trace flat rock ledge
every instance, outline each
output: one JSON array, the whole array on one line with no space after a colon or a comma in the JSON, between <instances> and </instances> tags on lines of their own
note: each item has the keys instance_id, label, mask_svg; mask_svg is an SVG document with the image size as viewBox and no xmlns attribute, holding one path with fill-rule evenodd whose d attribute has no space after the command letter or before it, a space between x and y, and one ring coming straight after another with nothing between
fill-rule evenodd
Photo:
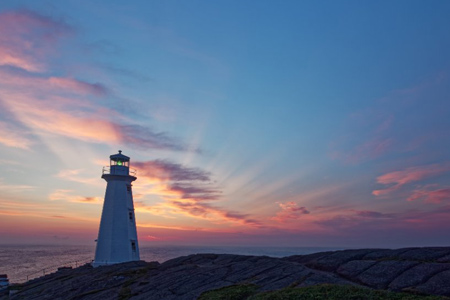
<instances>
[{"instance_id":1,"label":"flat rock ledge","mask_svg":"<svg viewBox=\"0 0 450 300\"><path fill-rule=\"evenodd\" d=\"M327 283L342 285L355 285L369 288L409 292L417 294L450 296L450 247L429 248L377 249L365 249L325 252L279 258L222 254L197 254L176 258L163 263L139 261L95 268L86 265L73 269L62 270L27 282L11 288L9 297L5 292L0 299L167 299L197 299L203 292L237 284L251 283L257 285L261 291L269 291L289 287L301 287Z\"/></svg>"}]
</instances>

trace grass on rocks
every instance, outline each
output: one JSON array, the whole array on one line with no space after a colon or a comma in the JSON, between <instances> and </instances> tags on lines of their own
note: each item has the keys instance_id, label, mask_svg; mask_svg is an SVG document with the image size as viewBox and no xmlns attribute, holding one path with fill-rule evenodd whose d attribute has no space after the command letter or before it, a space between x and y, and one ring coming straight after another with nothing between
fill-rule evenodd
<instances>
[{"instance_id":1,"label":"grass on rocks","mask_svg":"<svg viewBox=\"0 0 450 300\"><path fill-rule=\"evenodd\" d=\"M246 285L235 285L206 292L201 295L197 300L286 300L290 299L319 300L323 299L334 300L435 300L450 299L446 297L413 295L406 293L402 293L379 290L375 290L353 286L344 286L327 284L298 288L287 288L275 291L267 292L257 292L257 285L244 284Z\"/></svg>"}]
</instances>

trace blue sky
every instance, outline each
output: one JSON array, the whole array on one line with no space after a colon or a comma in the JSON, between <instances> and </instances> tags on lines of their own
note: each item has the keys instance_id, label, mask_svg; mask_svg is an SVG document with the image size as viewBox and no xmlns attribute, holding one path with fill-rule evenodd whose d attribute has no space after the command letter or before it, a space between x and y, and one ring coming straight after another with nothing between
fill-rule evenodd
<instances>
[{"instance_id":1,"label":"blue sky","mask_svg":"<svg viewBox=\"0 0 450 300\"><path fill-rule=\"evenodd\" d=\"M0 126L3 175L0 182L5 193L0 200L3 228L0 234L4 243L29 242L31 236L46 242L90 243L96 236L105 184L100 178L101 168L118 149L130 156L138 171L134 191L140 240L147 243L186 244L240 244L250 240L259 245L380 247L448 244L450 204L449 105L450 4L446 1L301 1L134 1L130 3L119 1L8 1L0 4ZM36 229L31 233L24 230L30 226Z\"/></svg>"}]
</instances>

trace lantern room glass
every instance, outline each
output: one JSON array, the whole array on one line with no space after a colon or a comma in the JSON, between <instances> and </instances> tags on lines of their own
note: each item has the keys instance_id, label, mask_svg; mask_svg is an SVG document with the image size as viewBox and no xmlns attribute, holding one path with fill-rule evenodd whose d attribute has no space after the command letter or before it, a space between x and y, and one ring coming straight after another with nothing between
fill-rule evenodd
<instances>
[{"instance_id":1,"label":"lantern room glass","mask_svg":"<svg viewBox=\"0 0 450 300\"><path fill-rule=\"evenodd\" d=\"M110 166L116 166L114 165L120 166L129 167L129 161L115 160L111 160L110 162Z\"/></svg>"}]
</instances>

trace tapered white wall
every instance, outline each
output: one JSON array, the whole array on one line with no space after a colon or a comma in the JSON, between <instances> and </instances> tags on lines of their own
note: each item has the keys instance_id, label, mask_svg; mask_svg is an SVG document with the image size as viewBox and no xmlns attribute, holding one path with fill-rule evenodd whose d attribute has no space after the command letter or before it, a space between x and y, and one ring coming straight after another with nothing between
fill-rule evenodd
<instances>
[{"instance_id":1,"label":"tapered white wall","mask_svg":"<svg viewBox=\"0 0 450 300\"><path fill-rule=\"evenodd\" d=\"M107 181L107 186L105 196L96 248L95 257L93 264L94 267L101 265L114 264L123 262L140 260L137 234L131 184L137 177L127 175L128 173L121 175L105 174L101 177Z\"/></svg>"}]
</instances>

